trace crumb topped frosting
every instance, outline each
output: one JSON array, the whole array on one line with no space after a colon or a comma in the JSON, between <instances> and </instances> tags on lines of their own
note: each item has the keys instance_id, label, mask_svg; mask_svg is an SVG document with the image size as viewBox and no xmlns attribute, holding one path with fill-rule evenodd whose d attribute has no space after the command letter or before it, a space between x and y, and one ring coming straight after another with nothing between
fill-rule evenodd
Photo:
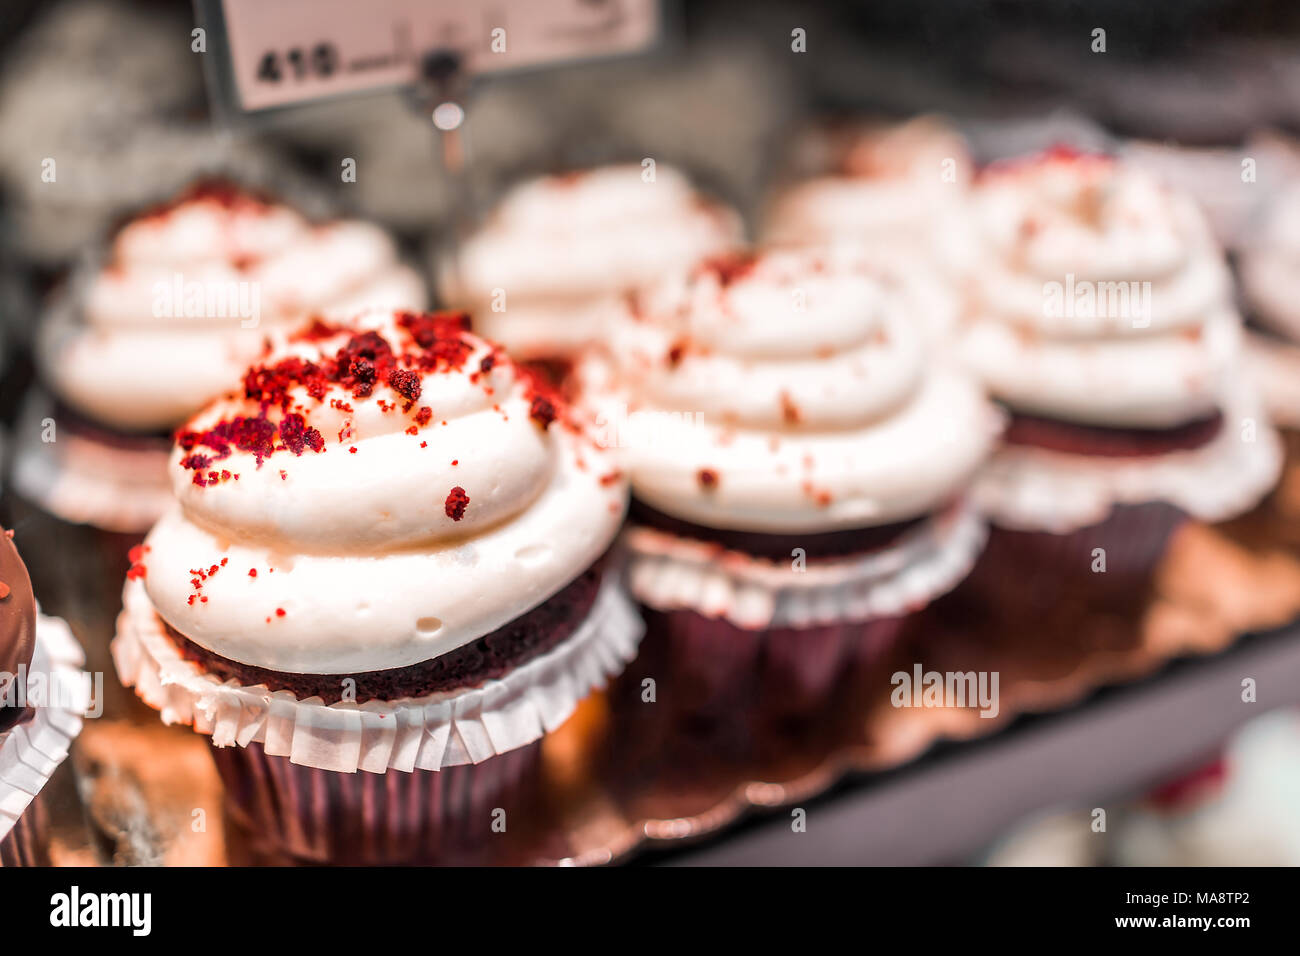
<instances>
[{"instance_id":1,"label":"crumb topped frosting","mask_svg":"<svg viewBox=\"0 0 1300 956\"><path fill-rule=\"evenodd\" d=\"M856 252L840 250L775 250L709 259L637 300L616 325L610 343L609 369L583 369L597 394L606 442L620 446L636 495L664 513L711 527L761 531L818 531L874 525L920 515L952 495L987 452L998 423L971 380L943 362L928 361L920 324L891 274L878 271Z\"/></svg>"},{"instance_id":2,"label":"crumb topped frosting","mask_svg":"<svg viewBox=\"0 0 1300 956\"><path fill-rule=\"evenodd\" d=\"M1167 189L1146 174L1108 156L1059 149L993 166L982 173L974 194L970 234L951 237L963 245L955 255L973 297L962 352L999 398L1024 411L1098 425L1160 427L1179 425L1211 412L1218 404L1239 348L1239 321L1231 302L1227 267L1192 199Z\"/></svg>"},{"instance_id":3,"label":"crumb topped frosting","mask_svg":"<svg viewBox=\"0 0 1300 956\"><path fill-rule=\"evenodd\" d=\"M162 618L193 641L234 661L290 672L341 673L398 667L436 657L489 632L555 593L597 559L610 544L621 520L626 487L600 480L613 469L553 393L494 346L466 331L467 318L461 313L371 312L343 323L319 321L272 337L267 353L244 374L241 388L212 404L179 430L171 464L178 504L150 533L137 567Z\"/></svg>"}]
</instances>

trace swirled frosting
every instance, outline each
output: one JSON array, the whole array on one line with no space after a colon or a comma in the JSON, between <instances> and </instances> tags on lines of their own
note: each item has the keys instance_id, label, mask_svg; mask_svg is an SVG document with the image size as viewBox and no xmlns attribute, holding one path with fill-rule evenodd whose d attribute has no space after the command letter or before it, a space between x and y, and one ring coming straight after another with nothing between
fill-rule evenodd
<instances>
[{"instance_id":1,"label":"swirled frosting","mask_svg":"<svg viewBox=\"0 0 1300 956\"><path fill-rule=\"evenodd\" d=\"M936 117L920 117L905 123L873 126L855 133L829 162L830 171L790 185L777 194L765 219L764 237L770 242L819 244L848 241L897 247L900 243L923 245L962 204L970 179L970 163L964 138Z\"/></svg>"},{"instance_id":2,"label":"swirled frosting","mask_svg":"<svg viewBox=\"0 0 1300 956\"><path fill-rule=\"evenodd\" d=\"M1019 410L1086 424L1141 427L1173 427L1215 411L1239 351L1240 323L1230 301L1230 279L1221 255L1192 199L1167 189L1145 174L1108 157L1060 150L990 168L975 188L970 233L952 238L961 244L951 250L971 294L968 325L960 352L998 398Z\"/></svg>"},{"instance_id":3,"label":"swirled frosting","mask_svg":"<svg viewBox=\"0 0 1300 956\"><path fill-rule=\"evenodd\" d=\"M628 290L640 288L702 256L728 248L740 240L742 226L736 213L699 195L680 171L660 165L652 171L628 164L539 178L517 185L502 200L482 228L468 238L455 258L441 268L440 293L447 302L472 308L477 330L515 351L565 351L599 338L608 321L611 301Z\"/></svg>"},{"instance_id":4,"label":"swirled frosting","mask_svg":"<svg viewBox=\"0 0 1300 956\"><path fill-rule=\"evenodd\" d=\"M1258 235L1246 244L1241 257L1241 274L1243 290L1254 314L1263 325L1295 342L1300 343L1300 183L1282 193L1265 217Z\"/></svg>"},{"instance_id":5,"label":"swirled frosting","mask_svg":"<svg viewBox=\"0 0 1300 956\"><path fill-rule=\"evenodd\" d=\"M131 220L116 234L104 265L82 275L78 288L53 309L42 324L37 353L45 379L64 402L93 419L126 430L152 430L173 427L221 392L257 354L267 327L315 313L345 314L367 307L423 307L426 295L418 275L399 262L393 242L376 226L352 220L313 224L293 209L220 182L202 182L169 203Z\"/></svg>"},{"instance_id":6,"label":"swirled frosting","mask_svg":"<svg viewBox=\"0 0 1300 956\"><path fill-rule=\"evenodd\" d=\"M591 389L599 394L600 440L620 448L637 497L669 515L715 528L773 532L830 530L870 526L922 515L952 496L985 456L1000 423L969 377L927 357L919 321L889 274L874 272L858 254L842 248L823 250L780 250L708 260L639 299L613 328L610 346L614 368L587 374Z\"/></svg>"},{"instance_id":7,"label":"swirled frosting","mask_svg":"<svg viewBox=\"0 0 1300 956\"><path fill-rule=\"evenodd\" d=\"M271 352L246 372L243 388L206 408L180 431L171 463L177 504L149 533L141 567L149 597L163 619L199 645L231 660L281 671L332 675L400 667L440 656L497 628L545 600L584 571L608 548L621 521L627 490L614 466L500 350L465 331L461 315L371 312L340 326L317 323L293 334L277 333Z\"/></svg>"}]
</instances>

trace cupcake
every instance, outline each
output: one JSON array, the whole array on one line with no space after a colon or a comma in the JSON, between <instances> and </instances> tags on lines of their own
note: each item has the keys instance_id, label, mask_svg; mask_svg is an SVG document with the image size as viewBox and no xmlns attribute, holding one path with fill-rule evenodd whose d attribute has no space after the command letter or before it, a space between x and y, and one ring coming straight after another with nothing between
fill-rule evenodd
<instances>
[{"instance_id":1,"label":"cupcake","mask_svg":"<svg viewBox=\"0 0 1300 956\"><path fill-rule=\"evenodd\" d=\"M1187 515L1215 522L1251 508L1277 479L1278 438L1240 370L1240 319L1233 309L1228 269L1194 202L1120 161L1062 148L987 169L975 188L971 231L957 255L970 296L960 349L964 358L1011 415L1004 443L977 482L976 495L996 526L983 563L1017 592L1049 603L1092 571L1088 592L1098 596L1109 583L1126 592L1158 562L1170 534Z\"/></svg>"},{"instance_id":2,"label":"cupcake","mask_svg":"<svg viewBox=\"0 0 1300 956\"><path fill-rule=\"evenodd\" d=\"M805 139L803 154L794 158L796 180L778 190L770 204L763 233L767 242L821 244L846 241L890 250L929 253L935 237L960 210L970 181L970 163L965 139L942 120L927 116L896 124L877 124L843 130L829 130Z\"/></svg>"},{"instance_id":3,"label":"cupcake","mask_svg":"<svg viewBox=\"0 0 1300 956\"><path fill-rule=\"evenodd\" d=\"M597 410L598 439L618 449L634 489L627 579L647 618L646 660L654 660L659 685L689 716L807 721L824 712L830 692L852 663L870 660L895 640L905 618L964 577L983 541L983 526L965 500L964 486L990 448L1001 422L972 379L937 355L929 356L919 324L890 274L876 271L854 251L839 249L774 250L709 259L633 302L612 331L608 358L590 358L583 368L584 391Z\"/></svg>"},{"instance_id":4,"label":"cupcake","mask_svg":"<svg viewBox=\"0 0 1300 956\"><path fill-rule=\"evenodd\" d=\"M31 397L18 430L20 445L14 481L17 492L63 520L124 532L143 532L159 515L169 499L166 470L170 431L228 386L259 352L265 333L276 324L318 313L348 313L364 306L421 307L426 296L417 274L399 262L393 242L375 226L349 220L314 224L289 207L221 181L203 181L167 203L136 216L116 231L103 262L88 262L44 316L37 336L36 357L41 379L51 394Z\"/></svg>"},{"instance_id":5,"label":"cupcake","mask_svg":"<svg viewBox=\"0 0 1300 956\"><path fill-rule=\"evenodd\" d=\"M517 359L565 361L584 346L601 341L622 297L701 257L730 247L741 239L741 223L735 212L698 194L683 174L671 168L618 165L534 179L516 186L503 198L481 228L466 238L456 255L439 264L439 293L443 303L471 310L477 333L505 345Z\"/></svg>"},{"instance_id":6,"label":"cupcake","mask_svg":"<svg viewBox=\"0 0 1300 956\"><path fill-rule=\"evenodd\" d=\"M486 844L497 807L524 815L538 772L539 740L562 723L585 694L621 668L636 648L640 626L606 558L625 511L626 487L617 469L549 392L498 349L466 331L463 315L369 312L341 326L318 321L292 333L274 332L269 350L244 376L243 388L208 406L180 430L168 464L177 502L150 531L128 576L113 654L120 677L169 722L187 723L210 737L232 815L271 849L308 862L383 863L441 861Z\"/></svg>"},{"instance_id":7,"label":"cupcake","mask_svg":"<svg viewBox=\"0 0 1300 956\"><path fill-rule=\"evenodd\" d=\"M81 672L82 653L63 621L39 614L28 573L12 542L12 532L0 532L0 866L50 865L46 813L40 794L65 758L89 704L88 689Z\"/></svg>"},{"instance_id":8,"label":"cupcake","mask_svg":"<svg viewBox=\"0 0 1300 956\"><path fill-rule=\"evenodd\" d=\"M1268 412L1280 429L1286 449L1286 463L1283 481L1273 499L1275 516L1283 523L1273 529L1294 545L1300 542L1300 305L1294 297L1300 294L1300 231L1295 221L1300 212L1300 183L1286 187L1261 221L1259 231L1244 244L1238 260L1240 281L1251 324L1246 336L1245 357L1247 370L1268 408Z\"/></svg>"}]
</instances>

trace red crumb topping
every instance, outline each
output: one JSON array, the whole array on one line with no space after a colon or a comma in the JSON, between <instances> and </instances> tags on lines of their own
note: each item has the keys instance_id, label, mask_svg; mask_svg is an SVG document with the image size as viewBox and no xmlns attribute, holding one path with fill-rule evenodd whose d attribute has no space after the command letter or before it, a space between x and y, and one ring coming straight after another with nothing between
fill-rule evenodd
<instances>
[{"instance_id":1,"label":"red crumb topping","mask_svg":"<svg viewBox=\"0 0 1300 956\"><path fill-rule=\"evenodd\" d=\"M667 359L669 366L674 368L679 365L685 353L686 348L686 344L684 340L680 340L672 344L667 354Z\"/></svg>"},{"instance_id":2,"label":"red crumb topping","mask_svg":"<svg viewBox=\"0 0 1300 956\"><path fill-rule=\"evenodd\" d=\"M716 471L711 469L700 469L697 473L697 479L701 487L710 491L718 486L719 477Z\"/></svg>"},{"instance_id":3,"label":"red crumb topping","mask_svg":"<svg viewBox=\"0 0 1300 956\"><path fill-rule=\"evenodd\" d=\"M257 570L254 568L250 568L247 575L251 578L257 578Z\"/></svg>"},{"instance_id":4,"label":"red crumb topping","mask_svg":"<svg viewBox=\"0 0 1300 956\"><path fill-rule=\"evenodd\" d=\"M530 408L530 417L544 429L548 427L557 417L557 412L554 404L551 399L544 395L536 394L532 400Z\"/></svg>"},{"instance_id":5,"label":"red crumb topping","mask_svg":"<svg viewBox=\"0 0 1300 956\"><path fill-rule=\"evenodd\" d=\"M130 566L127 572L127 578L131 580L142 579L146 577L147 571L143 562L145 556L150 549L148 545L141 543L130 548L128 552L128 558Z\"/></svg>"},{"instance_id":6,"label":"red crumb topping","mask_svg":"<svg viewBox=\"0 0 1300 956\"><path fill-rule=\"evenodd\" d=\"M695 267L695 276L713 275L725 287L748 276L756 267L759 260L759 256L750 250L729 252L705 259Z\"/></svg>"},{"instance_id":7,"label":"red crumb topping","mask_svg":"<svg viewBox=\"0 0 1300 956\"><path fill-rule=\"evenodd\" d=\"M277 616L281 617L285 616L286 612L283 608L277 608L275 612Z\"/></svg>"},{"instance_id":8,"label":"red crumb topping","mask_svg":"<svg viewBox=\"0 0 1300 956\"><path fill-rule=\"evenodd\" d=\"M175 436L185 454L180 465L194 472L194 483L201 487L237 477L212 467L236 450L252 454L258 464L284 450L300 457L305 451L323 452L326 445L319 429L310 423L310 407L296 403L295 391L300 389L317 402L325 402L330 391L341 388L355 400L372 396L379 387L388 387L402 400L402 411L409 412L422 393L422 374L460 370L476 345L466 334L469 322L465 313L426 313L402 312L397 317L401 340L393 343L374 330L352 334L335 353L316 362L293 355L272 364L257 364L244 375L244 398L259 405L258 414L224 419L205 431L182 430ZM346 333L348 329L316 319L295 335L299 339L323 340ZM353 405L337 395L329 399L331 408L350 414ZM426 425L432 418L432 410L423 406L415 416L416 425ZM398 407L379 397L387 411Z\"/></svg>"},{"instance_id":9,"label":"red crumb topping","mask_svg":"<svg viewBox=\"0 0 1300 956\"><path fill-rule=\"evenodd\" d=\"M134 218L138 221L165 218L182 206L198 203L215 204L226 210L260 214L269 210L276 203L269 195L240 185L228 179L217 177L208 177L196 181L169 200L145 209Z\"/></svg>"},{"instance_id":10,"label":"red crumb topping","mask_svg":"<svg viewBox=\"0 0 1300 956\"><path fill-rule=\"evenodd\" d=\"M470 499L462 487L456 486L451 489L445 501L445 512L448 517L457 522L462 519Z\"/></svg>"},{"instance_id":11,"label":"red crumb topping","mask_svg":"<svg viewBox=\"0 0 1300 956\"><path fill-rule=\"evenodd\" d=\"M600 476L599 483L603 486L609 486L618 482L622 477L622 471L616 470Z\"/></svg>"},{"instance_id":12,"label":"red crumb topping","mask_svg":"<svg viewBox=\"0 0 1300 956\"><path fill-rule=\"evenodd\" d=\"M782 391L780 394L783 420L788 424L793 425L798 424L801 420L801 413L799 408L793 401L787 392Z\"/></svg>"}]
</instances>

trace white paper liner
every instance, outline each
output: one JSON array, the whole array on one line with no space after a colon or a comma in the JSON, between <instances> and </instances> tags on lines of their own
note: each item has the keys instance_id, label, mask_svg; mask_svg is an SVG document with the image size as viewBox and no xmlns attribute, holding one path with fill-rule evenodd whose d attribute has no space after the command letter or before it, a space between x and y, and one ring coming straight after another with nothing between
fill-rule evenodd
<instances>
[{"instance_id":1,"label":"white paper liner","mask_svg":"<svg viewBox=\"0 0 1300 956\"><path fill-rule=\"evenodd\" d=\"M0 839L4 838L66 757L72 742L82 729L82 718L90 704L90 689L82 671L85 656L65 622L60 619L37 615L36 644L29 672L29 688L35 675L43 675L49 684L44 701L33 700L34 712L32 719L0 734Z\"/></svg>"},{"instance_id":2,"label":"white paper liner","mask_svg":"<svg viewBox=\"0 0 1300 956\"><path fill-rule=\"evenodd\" d=\"M1043 449L1003 445L976 477L973 491L977 503L996 525L1012 529L1066 533L1103 521L1115 505L1165 501L1206 522L1220 522L1250 509L1263 498L1279 479L1283 456L1281 443L1261 403L1249 388L1240 388L1224 402L1222 428L1215 438L1201 448L1142 458L1112 458L1065 453ZM1243 422L1254 422L1254 441L1243 440Z\"/></svg>"},{"instance_id":3,"label":"white paper liner","mask_svg":"<svg viewBox=\"0 0 1300 956\"><path fill-rule=\"evenodd\" d=\"M139 534L148 530L174 499L166 466L171 448L129 449L106 445L56 426L55 442L44 442L42 420L54 416L53 402L45 394L33 393L25 404L15 432L14 490L42 509L70 523L84 523L110 531Z\"/></svg>"},{"instance_id":4,"label":"white paper liner","mask_svg":"<svg viewBox=\"0 0 1300 956\"><path fill-rule=\"evenodd\" d=\"M708 617L724 618L742 628L807 627L839 621L856 621L894 616L919 609L957 584L969 572L986 539L987 527L970 502L963 500L906 534L898 544L864 556L807 562L802 570L795 570L794 557L777 563L726 549L720 545L681 537L645 526L628 527L623 539L630 554L627 574L632 593L641 603L658 610L690 609Z\"/></svg>"},{"instance_id":5,"label":"white paper liner","mask_svg":"<svg viewBox=\"0 0 1300 956\"><path fill-rule=\"evenodd\" d=\"M263 685L245 687L232 680L224 683L183 658L154 610L142 582L128 580L111 652L121 680L160 713L164 722L190 724L198 732L211 735L214 746L262 744L269 755L288 757L292 763L337 772L437 769L482 761L524 746L559 727L570 716L580 700L621 671L635 654L644 626L631 603L621 590L615 573L607 572L592 610L576 631L552 650L479 687L390 702L324 704L319 697L299 700L287 691L272 692Z\"/></svg>"},{"instance_id":6,"label":"white paper liner","mask_svg":"<svg viewBox=\"0 0 1300 956\"><path fill-rule=\"evenodd\" d=\"M1271 337L1248 332L1245 338L1245 363L1248 373L1261 394L1271 419L1280 426L1291 429L1300 429L1300 345L1292 345Z\"/></svg>"}]
</instances>

